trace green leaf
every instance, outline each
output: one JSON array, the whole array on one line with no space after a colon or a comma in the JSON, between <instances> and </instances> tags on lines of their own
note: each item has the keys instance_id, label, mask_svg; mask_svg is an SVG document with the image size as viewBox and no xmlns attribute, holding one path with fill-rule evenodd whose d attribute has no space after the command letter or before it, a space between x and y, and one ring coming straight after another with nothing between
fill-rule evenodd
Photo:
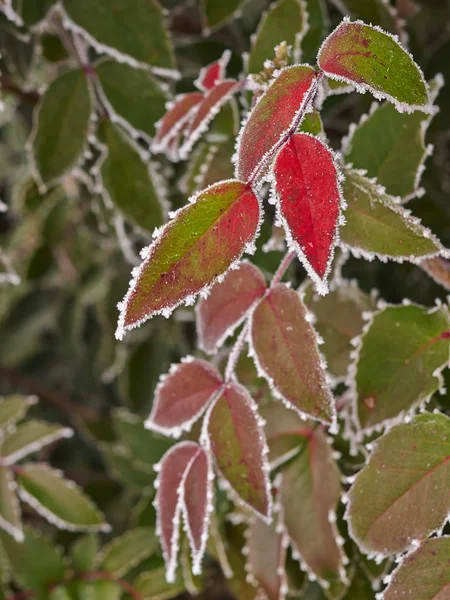
<instances>
[{"instance_id":1,"label":"green leaf","mask_svg":"<svg viewBox=\"0 0 450 600\"><path fill-rule=\"evenodd\" d=\"M200 143L191 155L188 164L187 170L180 182L180 190L189 197L202 189L214 184L216 181L225 180L233 177L233 173L232 156L234 152L234 140L222 144Z\"/></svg>"},{"instance_id":2,"label":"green leaf","mask_svg":"<svg viewBox=\"0 0 450 600\"><path fill-rule=\"evenodd\" d=\"M60 548L56 545L52 539L26 526L24 530L25 538L23 542L18 543L8 536L2 535L2 540L8 560L13 570L14 578L20 582L24 588L48 593L48 585L64 579L65 571L64 558Z\"/></svg>"},{"instance_id":3,"label":"green leaf","mask_svg":"<svg viewBox=\"0 0 450 600\"><path fill-rule=\"evenodd\" d=\"M17 422L23 419L31 406L37 402L37 398L34 396L11 395L0 399L0 430L2 434Z\"/></svg>"},{"instance_id":4,"label":"green leaf","mask_svg":"<svg viewBox=\"0 0 450 600\"><path fill-rule=\"evenodd\" d=\"M147 70L133 68L125 63L120 63L110 59L104 59L95 64L95 71L107 100L116 114L126 121L132 128L151 137L155 134L155 124L166 112L167 95Z\"/></svg>"},{"instance_id":5,"label":"green leaf","mask_svg":"<svg viewBox=\"0 0 450 600\"><path fill-rule=\"evenodd\" d=\"M324 129L322 120L318 111L314 109L314 111L306 114L299 128L298 127L298 132L308 133L314 136L319 136L324 133Z\"/></svg>"},{"instance_id":6,"label":"green leaf","mask_svg":"<svg viewBox=\"0 0 450 600\"><path fill-rule=\"evenodd\" d=\"M309 280L302 288L304 302L316 318L314 328L324 341L320 348L326 358L328 369L334 377L341 378L345 377L350 363L350 356L353 349L351 342L354 338L362 333L364 322L363 313L375 308L375 303L373 299L359 289L355 281L340 280L338 284L330 286L330 293L325 296L319 296L314 290L313 284Z\"/></svg>"},{"instance_id":7,"label":"green leaf","mask_svg":"<svg viewBox=\"0 0 450 600\"><path fill-rule=\"evenodd\" d=\"M301 42L301 60L310 64L314 64L316 60L317 49L324 38L328 28L329 19L325 0L306 0L306 10L308 18L308 28Z\"/></svg>"},{"instance_id":8,"label":"green leaf","mask_svg":"<svg viewBox=\"0 0 450 600\"><path fill-rule=\"evenodd\" d=\"M165 567L160 568L151 570L140 574L134 583L134 587L141 596L142 600L168 600L177 596L185 591L185 585L180 575L178 575L174 583L166 583Z\"/></svg>"},{"instance_id":9,"label":"green leaf","mask_svg":"<svg viewBox=\"0 0 450 600\"><path fill-rule=\"evenodd\" d=\"M323 432L316 428L307 439L307 444L299 455L283 469L280 490L280 500L284 517L284 524L292 545L319 580L328 582L333 593L344 588L346 579L343 564L344 555L337 541L338 532L330 517L334 515L341 494L340 473L332 457L332 450ZM301 505L297 502L301 497Z\"/></svg>"},{"instance_id":10,"label":"green leaf","mask_svg":"<svg viewBox=\"0 0 450 600\"><path fill-rule=\"evenodd\" d=\"M35 165L42 182L46 185L54 183L77 165L86 143L92 106L88 80L82 70L73 70L64 73L54 80L47 90L34 114L34 128L31 138L32 153Z\"/></svg>"},{"instance_id":11,"label":"green leaf","mask_svg":"<svg viewBox=\"0 0 450 600\"><path fill-rule=\"evenodd\" d=\"M173 445L173 441L154 434L154 433L144 427L144 423L142 419L124 410L117 410L113 415L113 424L121 441L126 447L134 459L151 467L160 460L169 448Z\"/></svg>"},{"instance_id":12,"label":"green leaf","mask_svg":"<svg viewBox=\"0 0 450 600\"><path fill-rule=\"evenodd\" d=\"M0 470L0 528L4 530L18 542L22 542L24 538L22 527L19 503L16 494L14 481L11 470L1 465Z\"/></svg>"},{"instance_id":13,"label":"green leaf","mask_svg":"<svg viewBox=\"0 0 450 600\"><path fill-rule=\"evenodd\" d=\"M146 163L141 157L137 149L119 128L108 121L103 121L101 128L104 139L107 145L108 153L106 158L101 167L101 175L104 187L110 199L125 216L144 229L151 232L164 221L163 211L156 189L155 173L150 163Z\"/></svg>"},{"instance_id":14,"label":"green leaf","mask_svg":"<svg viewBox=\"0 0 450 600\"><path fill-rule=\"evenodd\" d=\"M17 462L29 454L36 452L47 445L61 439L70 437L74 434L71 429L62 427L58 425L47 423L43 421L30 420L19 426L11 433L6 436L0 446L0 454L3 464L7 465L11 465Z\"/></svg>"},{"instance_id":15,"label":"green leaf","mask_svg":"<svg viewBox=\"0 0 450 600\"><path fill-rule=\"evenodd\" d=\"M153 530L150 528L141 527L129 531L114 540L103 549L102 556L99 564L101 569L110 572L116 577L122 577L131 570L153 554L158 546L158 543Z\"/></svg>"},{"instance_id":16,"label":"green leaf","mask_svg":"<svg viewBox=\"0 0 450 600\"><path fill-rule=\"evenodd\" d=\"M121 483L132 488L145 489L152 487L155 478L155 474L152 468L148 465L134 459L127 450L120 446L109 444L101 444L101 450L103 459L115 478Z\"/></svg>"},{"instance_id":17,"label":"green leaf","mask_svg":"<svg viewBox=\"0 0 450 600\"><path fill-rule=\"evenodd\" d=\"M340 230L341 241L343 245L350 248L355 256L361 256L370 260L375 256L383 260L390 259L400 262L408 260L413 262L417 259L435 256L442 253L443 249L439 241L414 217L392 197L385 194L383 189L357 171L348 169L343 187L344 197L348 207L344 212L346 223Z\"/></svg>"},{"instance_id":18,"label":"green leaf","mask_svg":"<svg viewBox=\"0 0 450 600\"><path fill-rule=\"evenodd\" d=\"M449 564L450 548L450 537L446 536L427 540L416 549L405 557L393 574L390 583L383 596L384 600L392 600L400 598L407 600L444 600L448 595L448 589L450 585L450 568Z\"/></svg>"},{"instance_id":19,"label":"green leaf","mask_svg":"<svg viewBox=\"0 0 450 600\"><path fill-rule=\"evenodd\" d=\"M385 103L379 105L366 116L359 123L349 134L349 138L343 148L344 157L347 163L351 163L355 169L366 169L368 177L376 177L379 184L385 187L388 194L396 196L405 197L415 194L419 187L422 168L428 153L425 143L425 134L431 118L418 111L412 114L403 114L398 112L392 104Z\"/></svg>"},{"instance_id":20,"label":"green leaf","mask_svg":"<svg viewBox=\"0 0 450 600\"><path fill-rule=\"evenodd\" d=\"M293 62L299 62L300 46L301 41L306 29L306 21L305 6L303 0L276 0L262 16L255 35L252 39L251 49L249 54L247 70L250 73L260 73L264 68L264 61L274 59L274 47L284 41L293 48Z\"/></svg>"},{"instance_id":21,"label":"green leaf","mask_svg":"<svg viewBox=\"0 0 450 600\"><path fill-rule=\"evenodd\" d=\"M74 23L76 29L81 28L80 33L86 37L103 51L115 57L119 54L123 54L121 62L128 59L131 64L144 63L153 67L155 73L172 75L175 67L172 45L165 25L163 11L156 0L115 0L113 4L108 0L96 0L94 4L89 0L64 0L63 4L69 17Z\"/></svg>"},{"instance_id":22,"label":"green leaf","mask_svg":"<svg viewBox=\"0 0 450 600\"><path fill-rule=\"evenodd\" d=\"M395 38L374 27L365 24L360 21L354 22L345 19L326 39L319 52L317 60L319 66L329 78L350 83L362 90L368 90L378 99L385 98L394 104L399 112L412 112L416 110L430 112L427 86L422 73L411 57Z\"/></svg>"},{"instance_id":23,"label":"green leaf","mask_svg":"<svg viewBox=\"0 0 450 600\"><path fill-rule=\"evenodd\" d=\"M408 411L427 401L443 384L439 373L449 363L450 341L450 321L446 307L436 307L431 309L415 305L391 306L376 312L357 349L358 356L355 367L357 418L362 429L370 429L380 424L386 424L404 411Z\"/></svg>"},{"instance_id":24,"label":"green leaf","mask_svg":"<svg viewBox=\"0 0 450 600\"><path fill-rule=\"evenodd\" d=\"M104 521L102 516L94 505L73 482L63 478L60 472L53 469L44 463L39 464L28 464L21 467L17 474L17 481L19 488L19 494L22 499L29 504L52 523L61 528L74 531L79 530L99 530L108 531L109 527Z\"/></svg>"},{"instance_id":25,"label":"green leaf","mask_svg":"<svg viewBox=\"0 0 450 600\"><path fill-rule=\"evenodd\" d=\"M163 313L167 316L183 301L190 301L200 292L207 289L239 259L247 248L251 247L258 232L260 213L260 206L257 198L250 187L234 179L217 183L194 197L191 203L176 212L172 219L159 233L152 245L147 249L146 257L135 277L123 302L116 335L120 340L126 331L139 325L156 314Z\"/></svg>"},{"instance_id":26,"label":"green leaf","mask_svg":"<svg viewBox=\"0 0 450 600\"><path fill-rule=\"evenodd\" d=\"M99 539L97 535L93 534L87 534L77 539L71 547L70 551L72 562L72 566L76 571L84 572L94 569L95 561L99 548Z\"/></svg>"},{"instance_id":27,"label":"green leaf","mask_svg":"<svg viewBox=\"0 0 450 600\"><path fill-rule=\"evenodd\" d=\"M28 25L32 25L38 22L43 20L52 6L55 2L55 0L22 0L21 9L21 15L24 22Z\"/></svg>"},{"instance_id":28,"label":"green leaf","mask_svg":"<svg viewBox=\"0 0 450 600\"><path fill-rule=\"evenodd\" d=\"M351 583L345 595L343 600L374 600L374 590L370 581L360 568L356 570L351 579Z\"/></svg>"},{"instance_id":29,"label":"green leaf","mask_svg":"<svg viewBox=\"0 0 450 600\"><path fill-rule=\"evenodd\" d=\"M388 3L383 0L365 0L362 2L359 0L332 0L336 7L341 10L343 15L349 15L355 19L360 19L366 23L370 23L373 25L377 25L394 34L399 33L397 25L397 20L394 16L396 13L395 9Z\"/></svg>"},{"instance_id":30,"label":"green leaf","mask_svg":"<svg viewBox=\"0 0 450 600\"><path fill-rule=\"evenodd\" d=\"M98 580L92 583L86 584L84 591L80 596L80 600L120 600L123 595L123 590L120 585L113 581Z\"/></svg>"},{"instance_id":31,"label":"green leaf","mask_svg":"<svg viewBox=\"0 0 450 600\"><path fill-rule=\"evenodd\" d=\"M349 493L349 502L346 515L352 537L365 553L376 553L387 555L402 552L412 545L413 541L426 538L431 532L439 530L446 521L450 508L450 500L447 492L450 482L448 465L450 458L450 419L442 414L425 413L414 418L411 422L396 426L375 442L375 448L366 465L358 475Z\"/></svg>"},{"instance_id":32,"label":"green leaf","mask_svg":"<svg viewBox=\"0 0 450 600\"><path fill-rule=\"evenodd\" d=\"M244 0L222 0L218 2L215 0L201 0L201 5L203 18L204 34L209 35L213 29L218 29L224 25L234 17L243 1Z\"/></svg>"}]
</instances>

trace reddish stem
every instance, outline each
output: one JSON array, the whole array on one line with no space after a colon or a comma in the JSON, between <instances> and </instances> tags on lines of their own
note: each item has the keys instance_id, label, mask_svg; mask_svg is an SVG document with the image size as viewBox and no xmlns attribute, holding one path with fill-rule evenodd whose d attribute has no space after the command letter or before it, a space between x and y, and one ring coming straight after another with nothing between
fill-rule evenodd
<instances>
[{"instance_id":1,"label":"reddish stem","mask_svg":"<svg viewBox=\"0 0 450 600\"><path fill-rule=\"evenodd\" d=\"M271 283L271 287L273 287L279 283L296 255L293 251L286 254L282 260L277 270L274 275Z\"/></svg>"}]
</instances>

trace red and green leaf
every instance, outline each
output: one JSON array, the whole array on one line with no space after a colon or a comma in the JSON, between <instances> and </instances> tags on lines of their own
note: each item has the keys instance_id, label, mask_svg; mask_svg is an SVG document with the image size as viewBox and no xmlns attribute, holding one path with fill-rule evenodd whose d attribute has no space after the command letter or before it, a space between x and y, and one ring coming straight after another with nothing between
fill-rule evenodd
<instances>
[{"instance_id":1,"label":"red and green leaf","mask_svg":"<svg viewBox=\"0 0 450 600\"><path fill-rule=\"evenodd\" d=\"M205 361L198 359L189 359L177 365L173 365L169 373L162 377L156 389L151 413L145 424L148 429L178 438L184 430L190 430L191 426L202 414L209 402L222 386L222 379L220 373L213 367Z\"/></svg>"},{"instance_id":2,"label":"red and green leaf","mask_svg":"<svg viewBox=\"0 0 450 600\"><path fill-rule=\"evenodd\" d=\"M205 92L211 89L223 80L225 75L227 65L229 61L231 54L230 50L225 50L221 58L202 68L197 79L194 83L199 90Z\"/></svg>"},{"instance_id":3,"label":"red and green leaf","mask_svg":"<svg viewBox=\"0 0 450 600\"><path fill-rule=\"evenodd\" d=\"M194 115L198 109L199 104L203 101L204 95L200 92L193 92L177 96L174 101L169 107L168 111L162 118L157 125L157 133L154 139L152 150L155 152L160 152L165 151L169 141L174 139Z\"/></svg>"},{"instance_id":4,"label":"red and green leaf","mask_svg":"<svg viewBox=\"0 0 450 600\"><path fill-rule=\"evenodd\" d=\"M412 546L414 540L422 540L441 528L447 520L450 507L449 489L450 483L450 471L448 467L450 462L450 420L446 415L425 413L414 418L411 422L398 425L376 441L375 449L350 490L346 516L349 523L349 530L353 538L364 552L386 555L402 552Z\"/></svg>"},{"instance_id":5,"label":"red and green leaf","mask_svg":"<svg viewBox=\"0 0 450 600\"><path fill-rule=\"evenodd\" d=\"M341 495L340 473L332 457L332 450L327 441L325 434L319 427L306 436L304 449L288 466L283 469L280 490L280 501L284 517L284 524L293 548L301 557L308 567L321 582L325 582L331 587L330 591L343 588L346 581L345 571L343 567L344 557L338 541L338 532L334 524L336 508Z\"/></svg>"},{"instance_id":6,"label":"red and green leaf","mask_svg":"<svg viewBox=\"0 0 450 600\"><path fill-rule=\"evenodd\" d=\"M209 125L222 106L239 90L240 83L232 79L228 79L219 83L207 91L186 131L184 141L180 149L180 158L186 159L194 145L203 133L207 130Z\"/></svg>"},{"instance_id":7,"label":"red and green leaf","mask_svg":"<svg viewBox=\"0 0 450 600\"><path fill-rule=\"evenodd\" d=\"M206 299L201 299L197 305L197 330L200 348L206 352L211 354L215 352L242 321L255 301L263 295L266 290L266 283L263 275L259 269L250 263L243 261L238 269L229 271L222 282L215 284Z\"/></svg>"},{"instance_id":8,"label":"red and green leaf","mask_svg":"<svg viewBox=\"0 0 450 600\"><path fill-rule=\"evenodd\" d=\"M327 37L319 51L317 61L319 66L329 78L355 85L361 91L369 90L377 99L385 98L394 103L399 112L411 112L415 110L430 111L430 106L427 86L422 73L411 57L394 37L378 28L365 24L361 21L351 22L345 18L342 23Z\"/></svg>"},{"instance_id":9,"label":"red and green leaf","mask_svg":"<svg viewBox=\"0 0 450 600\"><path fill-rule=\"evenodd\" d=\"M295 251L316 284L319 292L326 293L328 288L326 281L332 262L338 232L340 212L342 203L339 181L340 177L331 152L319 139L307 134L294 134L285 144L278 153L274 166L275 189L278 197L280 218L285 228L288 244Z\"/></svg>"},{"instance_id":10,"label":"red and green leaf","mask_svg":"<svg viewBox=\"0 0 450 600\"><path fill-rule=\"evenodd\" d=\"M130 288L121 306L121 312L116 336L121 339L126 331L137 326L154 315L161 313L168 315L177 306L184 301L192 302L196 294L207 289L239 259L246 248L250 248L257 233L260 219L260 206L257 198L249 186L234 180L218 183L195 196L190 204L177 211L174 217L158 234L156 239L146 252L146 257L130 284Z\"/></svg>"},{"instance_id":11,"label":"red and green leaf","mask_svg":"<svg viewBox=\"0 0 450 600\"><path fill-rule=\"evenodd\" d=\"M204 442L213 452L218 469L237 496L237 499L254 510L264 519L269 521L271 517L272 503L267 458L267 448L260 417L258 416L256 405L245 388L237 383L228 383L223 392L210 408L205 419Z\"/></svg>"},{"instance_id":12,"label":"red and green leaf","mask_svg":"<svg viewBox=\"0 0 450 600\"><path fill-rule=\"evenodd\" d=\"M237 150L236 177L244 181L250 181L256 177L261 169L271 160L276 150L280 148L290 134L297 129L317 88L317 74L309 65L296 65L282 70L267 90L261 97L250 114L246 123L241 130L238 140Z\"/></svg>"},{"instance_id":13,"label":"red and green leaf","mask_svg":"<svg viewBox=\"0 0 450 600\"><path fill-rule=\"evenodd\" d=\"M251 323L251 339L253 356L259 369L271 386L275 396L280 399L290 408L297 410L303 418L309 417L327 423L333 423L335 416L334 402L330 392L321 358L318 349L316 335L309 321L306 309L298 294L284 284L277 284L258 305L252 314Z\"/></svg>"}]
</instances>

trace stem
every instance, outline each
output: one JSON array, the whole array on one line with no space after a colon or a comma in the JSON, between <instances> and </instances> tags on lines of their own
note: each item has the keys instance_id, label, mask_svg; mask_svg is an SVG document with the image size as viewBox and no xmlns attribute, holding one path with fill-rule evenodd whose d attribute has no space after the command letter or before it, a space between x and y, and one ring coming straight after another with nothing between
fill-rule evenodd
<instances>
[{"instance_id":1,"label":"stem","mask_svg":"<svg viewBox=\"0 0 450 600\"><path fill-rule=\"evenodd\" d=\"M294 251L293 251L286 254L282 260L277 270L274 275L271 283L271 287L273 287L280 282L285 273L296 255Z\"/></svg>"},{"instance_id":2,"label":"stem","mask_svg":"<svg viewBox=\"0 0 450 600\"><path fill-rule=\"evenodd\" d=\"M241 353L245 344L247 340L247 336L249 331L249 321L247 320L236 341L229 355L228 360L225 371L225 382L229 382L232 378L238 361Z\"/></svg>"}]
</instances>

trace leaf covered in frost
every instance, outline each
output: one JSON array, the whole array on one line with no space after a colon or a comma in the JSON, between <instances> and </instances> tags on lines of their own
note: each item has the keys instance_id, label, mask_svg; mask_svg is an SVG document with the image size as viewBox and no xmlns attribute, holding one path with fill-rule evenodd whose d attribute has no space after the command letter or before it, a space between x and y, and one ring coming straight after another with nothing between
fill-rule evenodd
<instances>
[{"instance_id":1,"label":"leaf covered in frost","mask_svg":"<svg viewBox=\"0 0 450 600\"><path fill-rule=\"evenodd\" d=\"M169 104L168 111L156 125L157 131L152 148L154 152L161 152L165 151L168 143L172 140L177 138L177 135L181 133L183 129L194 116L198 108L199 104L203 101L204 95L200 92L192 92L177 96L173 102Z\"/></svg>"},{"instance_id":2,"label":"leaf covered in frost","mask_svg":"<svg viewBox=\"0 0 450 600\"><path fill-rule=\"evenodd\" d=\"M198 194L188 205L178 211L173 218L158 234L154 242L148 249L144 260L132 281L127 295L122 304L117 334L120 339L126 330L135 327L155 314L162 313L169 314L175 307L211 286L242 254L257 234L260 216L260 206L257 198L249 186L234 180L220 182Z\"/></svg>"},{"instance_id":3,"label":"leaf covered in frost","mask_svg":"<svg viewBox=\"0 0 450 600\"><path fill-rule=\"evenodd\" d=\"M71 429L65 428L58 425L35 420L29 420L20 425L3 439L0 445L0 456L3 464L8 465L12 465L29 454L36 452L47 445L61 439L71 437L73 433Z\"/></svg>"},{"instance_id":4,"label":"leaf covered in frost","mask_svg":"<svg viewBox=\"0 0 450 600\"><path fill-rule=\"evenodd\" d=\"M194 358L172 367L169 373L162 377L155 391L155 395L151 413L145 424L147 428L167 435L180 436L183 430L189 430L191 426L201 415L206 408L208 403L222 386L222 379L220 373L212 366L205 361Z\"/></svg>"},{"instance_id":5,"label":"leaf covered in frost","mask_svg":"<svg viewBox=\"0 0 450 600\"><path fill-rule=\"evenodd\" d=\"M209 90L219 83L224 79L227 64L228 64L231 54L230 50L225 50L221 58L202 68L197 79L194 83L198 89L205 92Z\"/></svg>"},{"instance_id":6,"label":"leaf covered in frost","mask_svg":"<svg viewBox=\"0 0 450 600\"><path fill-rule=\"evenodd\" d=\"M200 348L209 354L214 353L241 322L257 299L261 297L266 291L266 283L263 275L260 270L249 262L244 261L240 264L239 269L229 271L221 282L214 285L206 299L200 299L197 305L197 330Z\"/></svg>"},{"instance_id":7,"label":"leaf covered in frost","mask_svg":"<svg viewBox=\"0 0 450 600\"><path fill-rule=\"evenodd\" d=\"M24 538L22 527L19 504L16 493L16 487L11 470L1 465L0 470L0 527L10 535L18 542L22 542Z\"/></svg>"}]
</instances>

